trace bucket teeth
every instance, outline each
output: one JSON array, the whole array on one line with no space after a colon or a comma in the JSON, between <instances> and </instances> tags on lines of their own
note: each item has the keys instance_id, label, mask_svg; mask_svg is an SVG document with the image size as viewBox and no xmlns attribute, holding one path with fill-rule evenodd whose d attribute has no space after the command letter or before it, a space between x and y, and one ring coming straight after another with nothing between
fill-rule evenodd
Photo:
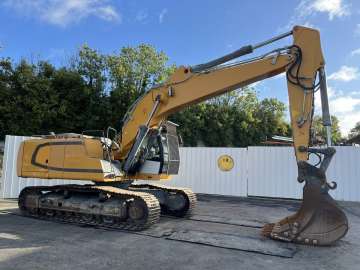
<instances>
[{"instance_id":1,"label":"bucket teeth","mask_svg":"<svg viewBox=\"0 0 360 270\"><path fill-rule=\"evenodd\" d=\"M328 194L329 186L326 181L325 172L319 168L313 166L303 161L299 161L299 174L306 182L303 191L303 201L301 207L295 214L285 218L275 223L270 223L265 225L262 230L262 234L267 237L277 240L304 244L309 245L329 245L345 236L348 230L348 221L344 213L339 207L333 198Z\"/></svg>"}]
</instances>

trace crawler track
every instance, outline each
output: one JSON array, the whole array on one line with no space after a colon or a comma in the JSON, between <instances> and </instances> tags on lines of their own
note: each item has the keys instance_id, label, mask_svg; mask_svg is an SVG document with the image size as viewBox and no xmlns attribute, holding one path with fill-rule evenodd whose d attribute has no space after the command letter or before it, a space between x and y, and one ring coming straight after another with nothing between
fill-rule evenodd
<instances>
[{"instance_id":1,"label":"crawler track","mask_svg":"<svg viewBox=\"0 0 360 270\"><path fill-rule=\"evenodd\" d=\"M19 199L19 207L23 215L44 219L69 223L84 224L95 226L108 227L115 229L137 231L146 229L159 221L160 215L160 206L158 201L155 196L146 193L122 189L109 186L85 185L60 185L56 186L45 186L27 187L22 190ZM85 200L79 202L82 204L78 211L71 210L55 200L56 204L51 200L51 196L56 196L60 198L62 203L67 201L66 197L79 196L87 196L89 194L97 199L89 203ZM119 209L111 209L112 211L105 211L104 205L108 198L119 205Z\"/></svg>"},{"instance_id":2,"label":"crawler track","mask_svg":"<svg viewBox=\"0 0 360 270\"><path fill-rule=\"evenodd\" d=\"M164 191L170 193L180 194L184 196L186 199L186 203L184 207L180 210L171 210L166 207L166 205L161 205L161 213L165 215L167 215L179 217L185 217L190 216L193 212L196 205L197 200L196 195L192 190L187 188L183 188L171 187L159 184L136 184L130 186L131 191L132 190L137 190L141 191L143 189L156 189Z\"/></svg>"}]
</instances>

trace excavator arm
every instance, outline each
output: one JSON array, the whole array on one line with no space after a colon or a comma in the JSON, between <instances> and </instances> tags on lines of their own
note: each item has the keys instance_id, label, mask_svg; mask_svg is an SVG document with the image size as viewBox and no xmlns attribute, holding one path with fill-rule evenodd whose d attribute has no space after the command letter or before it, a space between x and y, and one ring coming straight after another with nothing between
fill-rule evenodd
<instances>
[{"instance_id":1,"label":"excavator arm","mask_svg":"<svg viewBox=\"0 0 360 270\"><path fill-rule=\"evenodd\" d=\"M123 161L125 173L136 174L139 167L137 162L144 157L142 149L150 130L159 130L169 115L181 110L186 107L264 79L286 72L294 147L298 168L298 179L300 183L305 182L302 205L298 212L275 223L266 224L263 229L263 235L278 240L314 245L328 245L341 238L345 235L348 229L348 222L345 215L328 193L329 189L336 189L336 183L331 184L327 182L325 173L331 159L335 153L335 149L331 147L331 122L328 105L325 71L324 67L325 63L321 49L319 32L313 29L297 26L290 32L282 35L254 46L246 46L233 53L210 62L192 67L179 67L166 83L152 89L139 99L129 111L125 119L122 131L121 150L115 157ZM318 149L309 147L310 141L310 132L314 108L314 94L317 89L321 91L323 122L327 132L327 148ZM245 61L223 65L225 63L238 57L252 52L257 48L268 44L289 35L293 35L293 44L289 46L275 50L265 55ZM307 161L310 154L315 154L321 158L320 166L311 165ZM167 174L178 173L167 170ZM141 173L137 177L142 178Z\"/></svg>"},{"instance_id":2,"label":"excavator arm","mask_svg":"<svg viewBox=\"0 0 360 270\"><path fill-rule=\"evenodd\" d=\"M138 100L125 117L124 124L122 129L121 150L115 157L121 160L126 159L136 137L140 126L145 125L152 127L160 126L163 121L171 114L181 110L188 106L265 79L287 72L287 76L291 121L296 156L298 160L308 160L308 153L300 150L308 149L313 108L313 95L316 87L315 82L318 72L324 69L324 61L321 48L319 31L297 26L290 32L255 46L246 46L231 54L204 64L192 67L179 67L167 82L160 86L153 88ZM227 65L219 65L240 56L251 53L254 49L289 35L293 35L293 45L273 51L266 55L249 60ZM326 93L326 88L321 91Z\"/></svg>"}]
</instances>

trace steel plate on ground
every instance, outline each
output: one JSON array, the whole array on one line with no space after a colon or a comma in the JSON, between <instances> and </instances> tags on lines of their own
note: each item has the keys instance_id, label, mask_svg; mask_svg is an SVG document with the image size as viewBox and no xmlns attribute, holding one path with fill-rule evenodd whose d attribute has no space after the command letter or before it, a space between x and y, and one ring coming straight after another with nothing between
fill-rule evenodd
<instances>
[{"instance_id":1,"label":"steel plate on ground","mask_svg":"<svg viewBox=\"0 0 360 270\"><path fill-rule=\"evenodd\" d=\"M166 237L166 239L186 242L206 245L224 248L258 253L262 254L275 256L288 258L292 258L298 250L294 244L282 243L277 242L266 239L260 237L248 237L236 235L226 234L215 232L191 231L177 231Z\"/></svg>"}]
</instances>

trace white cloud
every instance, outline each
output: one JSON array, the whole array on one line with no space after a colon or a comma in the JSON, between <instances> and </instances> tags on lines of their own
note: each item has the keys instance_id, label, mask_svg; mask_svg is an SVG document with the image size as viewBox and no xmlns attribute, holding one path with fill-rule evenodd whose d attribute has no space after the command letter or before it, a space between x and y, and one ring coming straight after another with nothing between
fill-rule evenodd
<instances>
[{"instance_id":1,"label":"white cloud","mask_svg":"<svg viewBox=\"0 0 360 270\"><path fill-rule=\"evenodd\" d=\"M159 22L160 24L163 23L164 18L165 16L168 12L167 8L166 8L162 9L162 10L159 15Z\"/></svg>"},{"instance_id":2,"label":"white cloud","mask_svg":"<svg viewBox=\"0 0 360 270\"><path fill-rule=\"evenodd\" d=\"M330 80L337 80L347 82L354 80L359 78L360 75L359 70L357 67L341 66L341 67L338 71L331 74L328 78Z\"/></svg>"},{"instance_id":3,"label":"white cloud","mask_svg":"<svg viewBox=\"0 0 360 270\"><path fill-rule=\"evenodd\" d=\"M297 7L295 8L295 12L291 18L289 23L285 28L287 29L295 25L303 25L308 27L315 28L315 26L310 22L310 18L320 13L328 15L328 19L332 20L337 17L339 18L350 15L349 5L345 3L345 0L301 0Z\"/></svg>"},{"instance_id":4,"label":"white cloud","mask_svg":"<svg viewBox=\"0 0 360 270\"><path fill-rule=\"evenodd\" d=\"M321 101L320 90L318 90L315 94L315 113L317 114L321 114ZM339 97L339 92L334 90L332 87L328 86L327 89L328 98L329 100L337 97L338 95Z\"/></svg>"},{"instance_id":5,"label":"white cloud","mask_svg":"<svg viewBox=\"0 0 360 270\"><path fill-rule=\"evenodd\" d=\"M343 136L344 134L345 136L349 134L352 128L354 128L357 122L359 122L360 116L360 110L356 110L358 111L355 111L345 114L338 115L340 130Z\"/></svg>"},{"instance_id":6,"label":"white cloud","mask_svg":"<svg viewBox=\"0 0 360 270\"><path fill-rule=\"evenodd\" d=\"M310 21L306 21L303 23L301 23L302 26L310 28L319 28L317 27L312 23L308 22Z\"/></svg>"},{"instance_id":7,"label":"white cloud","mask_svg":"<svg viewBox=\"0 0 360 270\"><path fill-rule=\"evenodd\" d=\"M121 21L121 17L113 5L108 4L108 0L34 0L30 1L24 0L6 0L3 4L6 7L22 15L38 18L48 23L64 27L70 24L78 22L90 16L94 16L107 21Z\"/></svg>"},{"instance_id":8,"label":"white cloud","mask_svg":"<svg viewBox=\"0 0 360 270\"><path fill-rule=\"evenodd\" d=\"M330 111L335 114L340 114L352 112L354 111L356 106L359 105L360 105L360 100L359 98L355 98L351 96L342 96L331 100L330 105Z\"/></svg>"},{"instance_id":9,"label":"white cloud","mask_svg":"<svg viewBox=\"0 0 360 270\"><path fill-rule=\"evenodd\" d=\"M111 21L117 20L117 22L120 18L118 13L115 9L114 7L108 5L106 6L100 7L98 8L98 12L97 16L102 19L104 20Z\"/></svg>"},{"instance_id":10,"label":"white cloud","mask_svg":"<svg viewBox=\"0 0 360 270\"><path fill-rule=\"evenodd\" d=\"M138 11L136 15L135 20L139 22L144 22L148 17L148 12L145 10L141 10L139 11Z\"/></svg>"},{"instance_id":11,"label":"white cloud","mask_svg":"<svg viewBox=\"0 0 360 270\"><path fill-rule=\"evenodd\" d=\"M310 14L316 12L320 12L327 13L329 18L329 20L331 20L335 17L342 17L350 14L349 8L346 4L345 5L343 0L316 0L308 6L307 11Z\"/></svg>"},{"instance_id":12,"label":"white cloud","mask_svg":"<svg viewBox=\"0 0 360 270\"><path fill-rule=\"evenodd\" d=\"M341 91L336 90L328 86L328 93L330 112L331 114L336 116L339 120L340 130L343 136L346 136L359 120L360 118L360 91L354 91L347 94L346 95ZM321 115L321 107L320 90L315 95L315 113Z\"/></svg>"},{"instance_id":13,"label":"white cloud","mask_svg":"<svg viewBox=\"0 0 360 270\"><path fill-rule=\"evenodd\" d=\"M356 49L351 52L351 56L360 55L360 48Z\"/></svg>"}]
</instances>

